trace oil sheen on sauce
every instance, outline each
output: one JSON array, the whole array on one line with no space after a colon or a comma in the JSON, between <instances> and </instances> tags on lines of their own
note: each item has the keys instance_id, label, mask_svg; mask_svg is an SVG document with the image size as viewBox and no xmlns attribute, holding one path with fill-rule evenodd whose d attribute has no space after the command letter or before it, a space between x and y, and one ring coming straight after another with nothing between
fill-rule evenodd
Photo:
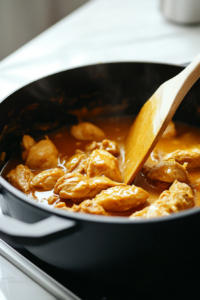
<instances>
[{"instance_id":1,"label":"oil sheen on sauce","mask_svg":"<svg viewBox=\"0 0 200 300\"><path fill-rule=\"evenodd\" d=\"M155 148L158 152L161 158L165 155L178 149L183 150L195 148L200 148L200 129L181 123L176 123L177 136L173 138L161 138ZM120 146L121 154L118 160L123 175L123 166L125 155L124 145L125 139L132 124L135 117L116 117L114 118L99 119L95 121L89 120L94 124L103 130L106 134L106 138L117 142ZM80 149L84 151L85 147L89 142L81 141L76 140L70 133L70 127L64 127L59 130L48 135L57 148L60 153L60 158L68 158L73 155L76 149ZM149 198L145 206L153 202L158 199L160 194L165 190L169 188L169 184L156 185L149 181L142 170L137 176L133 183L137 186L141 187L149 193ZM20 153L16 153L8 162L4 168L1 175L5 178L7 174L19 164L23 164ZM51 191L43 192L35 191L36 200L43 204L48 205L47 199L53 194L53 190ZM189 181L188 184L193 184L200 176L200 168L188 172ZM110 215L126 216L131 215L134 211L142 209L144 205L125 213L114 213L110 212ZM195 190L195 204L200 206L200 188ZM65 200L67 206L72 206L72 202ZM146 163L148 164L153 162L150 154L150 157ZM38 171L32 171L37 175Z\"/></svg>"}]
</instances>

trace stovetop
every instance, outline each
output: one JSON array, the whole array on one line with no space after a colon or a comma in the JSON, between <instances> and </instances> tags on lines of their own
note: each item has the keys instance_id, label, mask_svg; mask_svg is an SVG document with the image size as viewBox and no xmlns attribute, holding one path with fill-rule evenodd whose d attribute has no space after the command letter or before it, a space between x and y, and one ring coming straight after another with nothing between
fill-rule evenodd
<instances>
[{"instance_id":1,"label":"stovetop","mask_svg":"<svg viewBox=\"0 0 200 300\"><path fill-rule=\"evenodd\" d=\"M98 274L93 275L83 274L78 274L66 271L50 265L36 257L24 248L13 248L39 268L68 289L83 300L125 300L133 299L133 288L131 284L130 288L125 285L122 277L121 284L115 281L114 275L100 274L98 277Z\"/></svg>"},{"instance_id":2,"label":"stovetop","mask_svg":"<svg viewBox=\"0 0 200 300\"><path fill-rule=\"evenodd\" d=\"M158 300L179 300L190 299L195 300L200 298L199 285L199 272L191 273L194 267L183 263L179 271L168 268L166 262L159 262L156 260L156 256L149 259L149 263L144 270L138 268L139 263L136 258L136 269L128 269L128 267L120 272L113 271L92 275L72 273L55 267L48 264L31 254L25 249L19 248L15 249L17 251L34 264L61 284L83 300L147 300ZM160 273L159 270L163 270Z\"/></svg>"}]
</instances>

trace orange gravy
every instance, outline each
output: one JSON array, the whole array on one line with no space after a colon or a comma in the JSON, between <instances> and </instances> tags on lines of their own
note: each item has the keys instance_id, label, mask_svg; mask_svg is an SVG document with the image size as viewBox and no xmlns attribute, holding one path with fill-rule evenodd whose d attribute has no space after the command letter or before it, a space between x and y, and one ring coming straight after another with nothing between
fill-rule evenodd
<instances>
[{"instance_id":1,"label":"orange gravy","mask_svg":"<svg viewBox=\"0 0 200 300\"><path fill-rule=\"evenodd\" d=\"M196 148L200 148L200 129L181 123L176 123L176 129L177 133L176 137L170 138L161 138L155 148L157 149L161 158L166 154L174 151L180 149L180 150ZM114 118L107 118L95 120L91 120L91 122L100 128L105 132L107 139L112 140L118 143L120 147L121 153L120 157L118 158L121 170L123 174L123 166L125 153L124 150L124 142L130 127L133 123L134 117L116 117ZM76 149L80 149L84 151L86 145L90 142L80 141L76 140L70 133L70 127L64 127L59 130L48 135L49 139L54 143L60 153L60 158L68 158L73 155ZM137 176L134 182L135 185L141 187L149 193L149 198L147 204L143 205L125 213L114 213L110 212L111 215L127 216L153 202L158 199L160 194L165 190L169 188L170 184L156 185L149 181L142 171ZM7 174L19 164L23 164L20 153L16 153L7 163L4 168L1 175L5 178ZM45 192L35 191L36 200L44 204L48 205L48 198L53 195L53 190ZM189 185L193 184L200 176L200 168L188 172L189 181ZM200 190L194 190L195 194L195 204L200 206ZM66 204L68 206L72 206L72 200L67 201L62 199ZM38 171L33 171L34 174L38 174ZM150 157L147 162L151 162Z\"/></svg>"}]
</instances>

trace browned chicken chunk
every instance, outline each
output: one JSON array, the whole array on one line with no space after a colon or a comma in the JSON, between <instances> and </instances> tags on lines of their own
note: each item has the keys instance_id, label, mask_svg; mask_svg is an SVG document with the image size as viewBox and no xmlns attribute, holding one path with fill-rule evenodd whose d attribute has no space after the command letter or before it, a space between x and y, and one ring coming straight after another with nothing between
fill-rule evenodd
<instances>
[{"instance_id":1,"label":"browned chicken chunk","mask_svg":"<svg viewBox=\"0 0 200 300\"><path fill-rule=\"evenodd\" d=\"M49 205L51 205L58 201L60 198L60 197L56 195L54 195L50 196L47 200Z\"/></svg>"},{"instance_id":2,"label":"browned chicken chunk","mask_svg":"<svg viewBox=\"0 0 200 300\"><path fill-rule=\"evenodd\" d=\"M160 195L159 199L146 208L131 215L130 218L152 218L162 216L166 216L172 213L174 213L187 209L192 208L194 205L193 193L191 188L186 184L175 181L169 190L165 191Z\"/></svg>"},{"instance_id":3,"label":"browned chicken chunk","mask_svg":"<svg viewBox=\"0 0 200 300\"><path fill-rule=\"evenodd\" d=\"M148 171L154 166L161 162L162 158L161 154L159 153L161 152L156 149L154 149L149 156L143 167L145 174L147 174L147 170Z\"/></svg>"},{"instance_id":4,"label":"browned chicken chunk","mask_svg":"<svg viewBox=\"0 0 200 300\"><path fill-rule=\"evenodd\" d=\"M93 198L99 193L103 190L114 186L122 186L125 184L115 182L105 177L98 177L90 178L80 174L76 173L68 173L59 179L56 184L54 190L55 193L60 195L61 198L66 199L71 199L75 202L79 202L87 199L91 199Z\"/></svg>"},{"instance_id":5,"label":"browned chicken chunk","mask_svg":"<svg viewBox=\"0 0 200 300\"><path fill-rule=\"evenodd\" d=\"M70 210L66 205L66 203L64 202L59 202L55 204L54 207L55 208L60 208Z\"/></svg>"},{"instance_id":6,"label":"browned chicken chunk","mask_svg":"<svg viewBox=\"0 0 200 300\"><path fill-rule=\"evenodd\" d=\"M88 156L87 158L82 160L78 166L73 172L78 173L85 175L86 175L87 170L88 166L89 158Z\"/></svg>"},{"instance_id":7,"label":"browned chicken chunk","mask_svg":"<svg viewBox=\"0 0 200 300\"><path fill-rule=\"evenodd\" d=\"M200 178L198 178L198 179L193 181L192 183L192 187L195 189L196 189L200 190Z\"/></svg>"},{"instance_id":8,"label":"browned chicken chunk","mask_svg":"<svg viewBox=\"0 0 200 300\"><path fill-rule=\"evenodd\" d=\"M152 179L158 180L171 183L176 180L180 181L181 182L187 182L188 178L188 175L186 170L187 164L181 165L174 160L170 160L168 161L163 161L158 164L151 169L148 173L147 176Z\"/></svg>"},{"instance_id":9,"label":"browned chicken chunk","mask_svg":"<svg viewBox=\"0 0 200 300\"><path fill-rule=\"evenodd\" d=\"M80 166L80 163L84 161L87 157L87 156L84 152L80 150L76 150L75 154L66 161L65 166L67 168L67 172L69 172L69 173L73 171L79 166ZM80 169L83 170L83 167Z\"/></svg>"},{"instance_id":10,"label":"browned chicken chunk","mask_svg":"<svg viewBox=\"0 0 200 300\"><path fill-rule=\"evenodd\" d=\"M31 186L35 188L36 189L40 189L45 191L52 190L54 187L58 179L64 175L64 172L59 168L54 168L49 170L43 171L34 177L32 181L31 182Z\"/></svg>"},{"instance_id":11,"label":"browned chicken chunk","mask_svg":"<svg viewBox=\"0 0 200 300\"><path fill-rule=\"evenodd\" d=\"M87 145L86 146L85 148L87 152L91 152L96 149L103 150L107 151L108 152L114 156L117 157L120 155L120 151L119 146L116 142L105 139L101 142L97 142L93 141L93 142Z\"/></svg>"},{"instance_id":12,"label":"browned chicken chunk","mask_svg":"<svg viewBox=\"0 0 200 300\"><path fill-rule=\"evenodd\" d=\"M87 174L88 177L103 176L105 176L114 181L121 182L123 181L121 173L119 169L119 164L117 159L111 154L104 150L96 150L98 149L94 150L90 156L88 161Z\"/></svg>"},{"instance_id":13,"label":"browned chicken chunk","mask_svg":"<svg viewBox=\"0 0 200 300\"><path fill-rule=\"evenodd\" d=\"M173 121L171 121L168 125L162 136L162 138L172 138L176 136L176 132L175 125Z\"/></svg>"},{"instance_id":14,"label":"browned chicken chunk","mask_svg":"<svg viewBox=\"0 0 200 300\"><path fill-rule=\"evenodd\" d=\"M91 214L100 215L106 215L106 213L102 206L99 205L99 204L92 200L86 200L81 203L82 204L77 205L75 204L71 207L73 208L67 209L74 212L78 212Z\"/></svg>"},{"instance_id":15,"label":"browned chicken chunk","mask_svg":"<svg viewBox=\"0 0 200 300\"><path fill-rule=\"evenodd\" d=\"M177 150L164 156L163 161L167 161L171 159L173 159L180 164L188 163L187 166L187 170L192 169L199 168L200 166L200 150L198 149L194 149L190 150Z\"/></svg>"},{"instance_id":16,"label":"browned chicken chunk","mask_svg":"<svg viewBox=\"0 0 200 300\"><path fill-rule=\"evenodd\" d=\"M29 150L25 164L27 166L31 169L38 170L44 170L56 167L58 163L58 151L53 143L49 140L41 140L33 146Z\"/></svg>"},{"instance_id":17,"label":"browned chicken chunk","mask_svg":"<svg viewBox=\"0 0 200 300\"><path fill-rule=\"evenodd\" d=\"M148 193L141 188L133 185L131 186L119 186L113 187L103 191L95 197L94 201L100 205L106 210L110 211L123 212L138 206L144 203L148 199L149 195Z\"/></svg>"},{"instance_id":18,"label":"browned chicken chunk","mask_svg":"<svg viewBox=\"0 0 200 300\"><path fill-rule=\"evenodd\" d=\"M22 149L22 159L25 161L27 157L29 151L32 146L36 144L35 140L30 136L28 135L24 135L22 139L21 145Z\"/></svg>"},{"instance_id":19,"label":"browned chicken chunk","mask_svg":"<svg viewBox=\"0 0 200 300\"><path fill-rule=\"evenodd\" d=\"M95 140L96 141L101 141L105 138L105 134L101 129L96 126L92 124L87 122L84 122L77 125L72 126L71 129L71 133L76 139L80 140L91 141Z\"/></svg>"},{"instance_id":20,"label":"browned chicken chunk","mask_svg":"<svg viewBox=\"0 0 200 300\"><path fill-rule=\"evenodd\" d=\"M34 176L33 174L28 167L21 164L16 167L16 168L9 172L7 176L6 177L11 184L15 187L21 191L25 193L28 193L30 188L30 182L33 178Z\"/></svg>"},{"instance_id":21,"label":"browned chicken chunk","mask_svg":"<svg viewBox=\"0 0 200 300\"><path fill-rule=\"evenodd\" d=\"M192 207L193 205L193 199L194 197L192 188L187 184L179 182L180 181L175 180L173 184L171 186L169 190L171 191L169 192L179 193L180 190L181 192L181 190L186 192L190 200L192 200Z\"/></svg>"},{"instance_id":22,"label":"browned chicken chunk","mask_svg":"<svg viewBox=\"0 0 200 300\"><path fill-rule=\"evenodd\" d=\"M90 143L85 146L85 148L86 152L87 152L91 153L93 150L100 149L102 143L100 142L99 142L94 141Z\"/></svg>"}]
</instances>

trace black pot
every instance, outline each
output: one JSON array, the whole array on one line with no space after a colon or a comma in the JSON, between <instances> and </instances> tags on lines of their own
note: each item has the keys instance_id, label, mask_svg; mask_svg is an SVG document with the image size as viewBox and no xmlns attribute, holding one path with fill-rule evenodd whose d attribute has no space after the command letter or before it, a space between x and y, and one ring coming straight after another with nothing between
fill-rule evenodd
<instances>
[{"instance_id":1,"label":"black pot","mask_svg":"<svg viewBox=\"0 0 200 300\"><path fill-rule=\"evenodd\" d=\"M196 208L166 217L149 220L134 221L127 218L97 216L67 212L42 205L27 197L0 177L2 211L9 216L1 217L1 237L9 242L22 245L36 256L53 265L64 269L79 272L98 272L111 269L127 267L131 270L139 270L153 276L153 271L157 274L162 271L167 274L180 276L192 268L193 275L195 270L200 267L200 241L199 237L200 225L200 209ZM178 74L184 68L179 66L149 63L110 63L83 67L62 72L40 79L20 89L4 99L0 105L0 152L6 152L5 164L13 152L17 150L23 134L29 134L35 137L42 136L44 130L54 130L63 125L77 123L77 117L72 113L75 109L90 115L93 110L108 116L137 114L144 103L164 81ZM199 112L200 98L200 82L197 82L185 98L176 113L174 119L183 122L200 127L200 116Z\"/></svg>"}]
</instances>

